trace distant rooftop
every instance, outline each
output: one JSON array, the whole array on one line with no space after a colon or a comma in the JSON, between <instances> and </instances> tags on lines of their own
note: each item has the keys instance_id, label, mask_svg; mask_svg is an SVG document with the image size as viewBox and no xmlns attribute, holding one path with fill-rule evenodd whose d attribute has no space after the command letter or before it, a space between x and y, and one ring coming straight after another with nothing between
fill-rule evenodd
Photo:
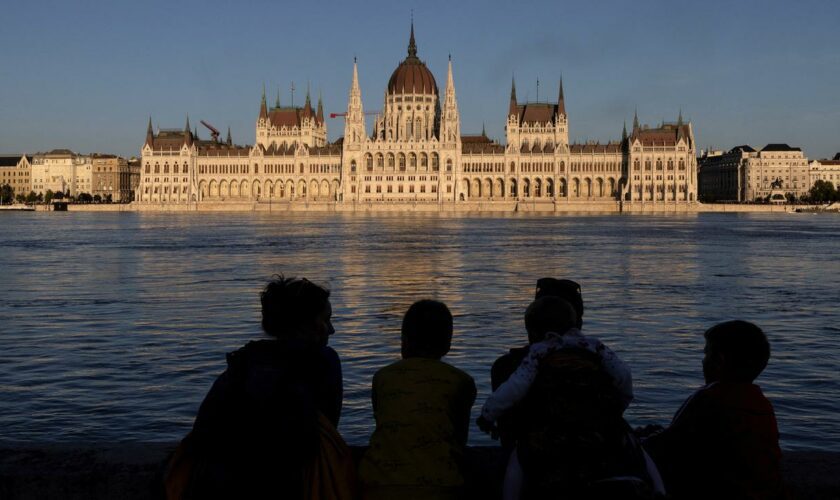
<instances>
[{"instance_id":1,"label":"distant rooftop","mask_svg":"<svg viewBox=\"0 0 840 500\"><path fill-rule=\"evenodd\" d=\"M801 151L801 148L796 147L792 147L785 143L770 143L765 146L761 151L776 152L790 152Z\"/></svg>"}]
</instances>

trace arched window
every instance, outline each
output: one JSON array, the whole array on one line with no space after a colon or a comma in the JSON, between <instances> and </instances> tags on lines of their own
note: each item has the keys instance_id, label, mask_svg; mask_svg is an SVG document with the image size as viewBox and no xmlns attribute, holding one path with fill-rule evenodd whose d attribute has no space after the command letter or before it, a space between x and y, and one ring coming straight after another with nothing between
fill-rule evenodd
<instances>
[{"instance_id":1,"label":"arched window","mask_svg":"<svg viewBox=\"0 0 840 500\"><path fill-rule=\"evenodd\" d=\"M513 173L515 172L515 162L511 162L510 165L510 172Z\"/></svg>"},{"instance_id":2,"label":"arched window","mask_svg":"<svg viewBox=\"0 0 840 500\"><path fill-rule=\"evenodd\" d=\"M159 172L160 174L160 168L159 164L156 163L154 169L154 173L158 174Z\"/></svg>"},{"instance_id":3,"label":"arched window","mask_svg":"<svg viewBox=\"0 0 840 500\"><path fill-rule=\"evenodd\" d=\"M406 169L406 158L404 154L403 153L399 153L398 162L399 160L399 167L400 171L405 171Z\"/></svg>"},{"instance_id":4,"label":"arched window","mask_svg":"<svg viewBox=\"0 0 840 500\"><path fill-rule=\"evenodd\" d=\"M420 166L422 170L428 170L428 157L425 153L421 153L420 156Z\"/></svg>"},{"instance_id":5,"label":"arched window","mask_svg":"<svg viewBox=\"0 0 840 500\"><path fill-rule=\"evenodd\" d=\"M416 119L415 128L415 139L419 141L421 139L422 133L421 119L419 117Z\"/></svg>"},{"instance_id":6,"label":"arched window","mask_svg":"<svg viewBox=\"0 0 840 500\"><path fill-rule=\"evenodd\" d=\"M416 157L415 153L411 152L410 154L409 152L409 167L412 169L416 169L417 165L416 161Z\"/></svg>"},{"instance_id":7,"label":"arched window","mask_svg":"<svg viewBox=\"0 0 840 500\"><path fill-rule=\"evenodd\" d=\"M393 171L395 167L395 158L393 153L388 153L387 160L387 164L388 170Z\"/></svg>"},{"instance_id":8,"label":"arched window","mask_svg":"<svg viewBox=\"0 0 840 500\"><path fill-rule=\"evenodd\" d=\"M406 137L410 139L413 135L413 129L412 125L413 123L411 119L412 118L407 118L406 121Z\"/></svg>"},{"instance_id":9,"label":"arched window","mask_svg":"<svg viewBox=\"0 0 840 500\"><path fill-rule=\"evenodd\" d=\"M446 164L446 170L447 172L451 172L452 170L452 161L451 159L447 159Z\"/></svg>"},{"instance_id":10,"label":"arched window","mask_svg":"<svg viewBox=\"0 0 840 500\"><path fill-rule=\"evenodd\" d=\"M351 172L356 172L357 168L357 164L355 160L352 160L351 163Z\"/></svg>"},{"instance_id":11,"label":"arched window","mask_svg":"<svg viewBox=\"0 0 840 500\"><path fill-rule=\"evenodd\" d=\"M384 167L384 158L382 154L378 153L376 156L376 165L377 169L383 169Z\"/></svg>"},{"instance_id":12,"label":"arched window","mask_svg":"<svg viewBox=\"0 0 840 500\"><path fill-rule=\"evenodd\" d=\"M439 157L437 153L432 153L432 170L435 171L439 171Z\"/></svg>"},{"instance_id":13,"label":"arched window","mask_svg":"<svg viewBox=\"0 0 840 500\"><path fill-rule=\"evenodd\" d=\"M145 173L150 173L150 165L147 163L145 166Z\"/></svg>"},{"instance_id":14,"label":"arched window","mask_svg":"<svg viewBox=\"0 0 840 500\"><path fill-rule=\"evenodd\" d=\"M369 172L373 170L373 159L371 154L367 153L365 156L365 160L366 168Z\"/></svg>"}]
</instances>

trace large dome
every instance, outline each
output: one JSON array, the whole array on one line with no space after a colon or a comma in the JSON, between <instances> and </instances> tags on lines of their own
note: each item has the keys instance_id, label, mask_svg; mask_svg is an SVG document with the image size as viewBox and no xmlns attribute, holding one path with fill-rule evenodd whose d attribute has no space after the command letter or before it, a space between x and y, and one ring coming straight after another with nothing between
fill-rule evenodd
<instances>
[{"instance_id":1,"label":"large dome","mask_svg":"<svg viewBox=\"0 0 840 500\"><path fill-rule=\"evenodd\" d=\"M391 76L388 83L388 94L415 94L438 95L438 88L433 75L423 62L416 56L417 52L412 24L410 39L408 49L408 55L404 61L400 63Z\"/></svg>"}]
</instances>

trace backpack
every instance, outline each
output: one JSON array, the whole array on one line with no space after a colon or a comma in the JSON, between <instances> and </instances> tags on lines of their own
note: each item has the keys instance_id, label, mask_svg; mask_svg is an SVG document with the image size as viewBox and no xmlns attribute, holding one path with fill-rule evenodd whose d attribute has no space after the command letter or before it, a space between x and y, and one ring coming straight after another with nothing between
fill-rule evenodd
<instances>
[{"instance_id":1,"label":"backpack","mask_svg":"<svg viewBox=\"0 0 840 500\"><path fill-rule=\"evenodd\" d=\"M525 483L523 492L525 498L550 498L561 492L567 498L610 498L617 491L625 491L614 498L652 498L652 489L642 449L622 415L623 407L619 392L614 386L610 377L603 368L598 355L582 348L566 348L553 352L541 360L537 376L524 401L523 424L518 441L518 457L523 469Z\"/></svg>"}]
</instances>

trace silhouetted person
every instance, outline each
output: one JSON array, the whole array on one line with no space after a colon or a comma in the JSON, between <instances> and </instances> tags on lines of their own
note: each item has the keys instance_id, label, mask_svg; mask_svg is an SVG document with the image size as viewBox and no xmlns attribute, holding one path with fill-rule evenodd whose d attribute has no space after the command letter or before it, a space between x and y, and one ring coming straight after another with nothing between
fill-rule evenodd
<instances>
[{"instance_id":1,"label":"silhouetted person","mask_svg":"<svg viewBox=\"0 0 840 500\"><path fill-rule=\"evenodd\" d=\"M525 322L531 344L527 354L512 375L487 398L477 423L482 430L494 431L493 421L521 402L519 428L513 430L517 445L510 458L505 481L505 498L518 498L524 478L524 493L527 498L582 498L592 492L590 485L598 481L611 481L617 478L635 477L629 489L650 490L653 482L642 449L630 440L635 439L621 416L631 397L622 383L629 375L617 356L597 339L585 337L576 327L578 323L576 311L567 301L555 296L544 296L532 303L526 311Z\"/></svg>"},{"instance_id":2,"label":"silhouetted person","mask_svg":"<svg viewBox=\"0 0 840 500\"><path fill-rule=\"evenodd\" d=\"M463 499L462 461L467 440L471 408L477 395L473 379L466 373L440 360L450 349L453 330L453 316L443 303L423 299L413 304L405 314L402 324L402 359L379 370L373 378L372 399L376 428L359 468L360 478L364 485L366 499L410 500L417 499Z\"/></svg>"},{"instance_id":3,"label":"silhouetted person","mask_svg":"<svg viewBox=\"0 0 840 500\"><path fill-rule=\"evenodd\" d=\"M754 381L766 366L770 355L769 342L761 329L752 323L741 321L730 321L714 326L705 332L706 345L704 350L703 369L706 384L684 402L668 428L645 441L645 447L659 466L669 493L679 499L737 498L742 499L772 499L785 497L780 468L779 434L773 408Z\"/></svg>"},{"instance_id":4,"label":"silhouetted person","mask_svg":"<svg viewBox=\"0 0 840 500\"><path fill-rule=\"evenodd\" d=\"M325 425L336 435L342 401L342 379L340 361L335 351L326 345L333 332L329 291L305 279L279 277L267 284L261 294L262 328L271 339L253 341L227 356L227 368L217 379L202 403L190 435L186 438L196 458L196 466L185 496L193 498L278 498L297 499L311 496L311 468L319 456L320 435Z\"/></svg>"},{"instance_id":5,"label":"silhouetted person","mask_svg":"<svg viewBox=\"0 0 840 500\"><path fill-rule=\"evenodd\" d=\"M581 331L583 327L584 304L580 285L576 281L546 277L538 280L536 284L535 300L549 296L559 297L567 302L574 308L576 316L574 327ZM494 391L509 378L529 352L530 344L529 338L529 344L522 347L510 349L509 353L498 358L494 363L491 370L491 386ZM515 430L522 427L520 420L520 411L518 407L514 407L499 418L497 425L498 433L503 447L508 450L512 449L515 444ZM630 370L620 359L616 358L618 364L616 371L617 384L621 386L626 400L625 408L633 399L632 385L632 376Z\"/></svg>"}]
</instances>

